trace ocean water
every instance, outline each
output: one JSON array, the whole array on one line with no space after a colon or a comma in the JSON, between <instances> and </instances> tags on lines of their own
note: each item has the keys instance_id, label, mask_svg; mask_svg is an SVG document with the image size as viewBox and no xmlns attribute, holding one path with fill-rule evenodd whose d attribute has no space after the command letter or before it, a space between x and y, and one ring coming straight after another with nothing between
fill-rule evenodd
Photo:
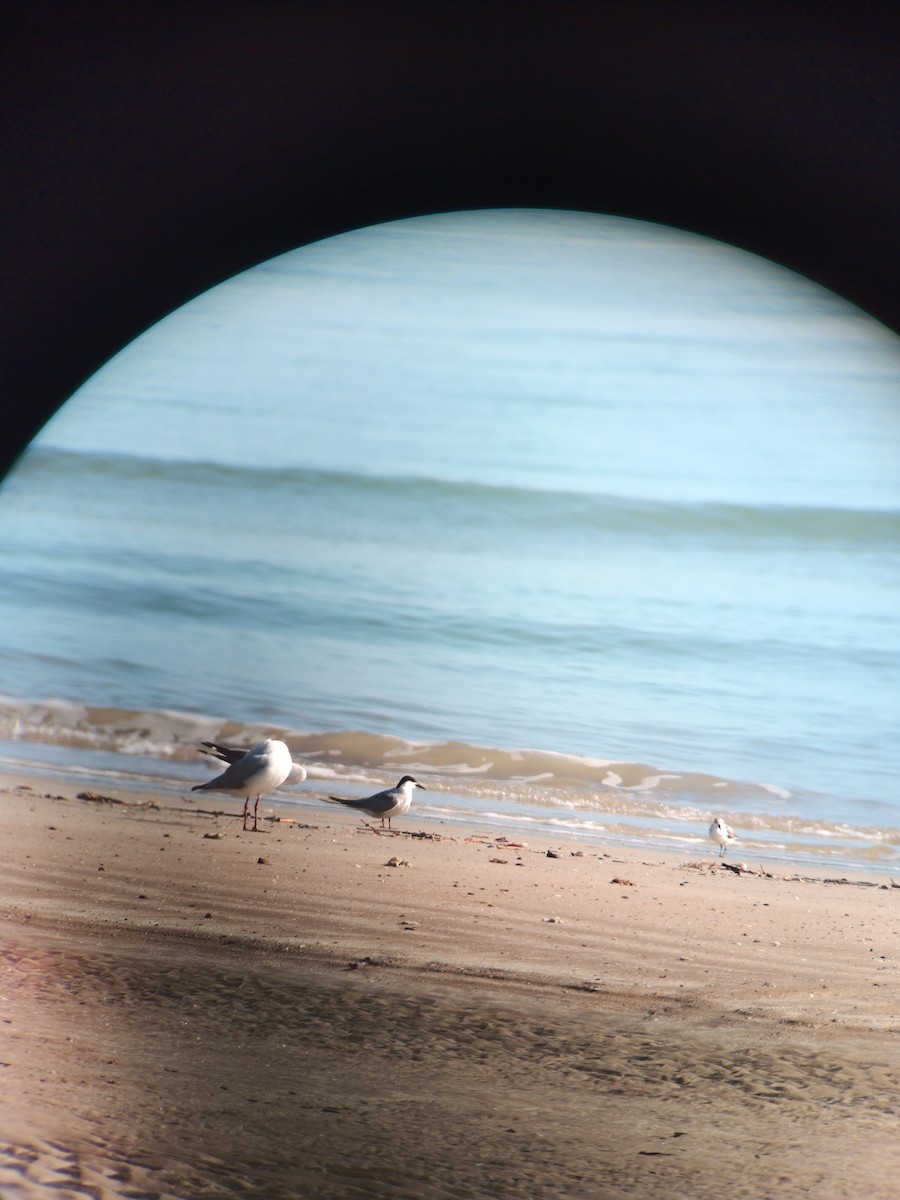
<instances>
[{"instance_id":1,"label":"ocean water","mask_svg":"<svg viewBox=\"0 0 900 1200\"><path fill-rule=\"evenodd\" d=\"M620 218L540 211L491 211L420 217L346 234L278 257L209 291L147 331L90 379L45 428L0 490L0 769L36 765L65 778L183 790L211 773L195 750L198 738L282 735L309 766L309 779L279 802L312 807L335 782L358 795L412 768L427 785L418 808L443 818L559 830L560 835L674 846L695 854L716 811L739 829L742 856L900 870L900 339L840 298L758 257L687 233Z\"/></svg>"}]
</instances>

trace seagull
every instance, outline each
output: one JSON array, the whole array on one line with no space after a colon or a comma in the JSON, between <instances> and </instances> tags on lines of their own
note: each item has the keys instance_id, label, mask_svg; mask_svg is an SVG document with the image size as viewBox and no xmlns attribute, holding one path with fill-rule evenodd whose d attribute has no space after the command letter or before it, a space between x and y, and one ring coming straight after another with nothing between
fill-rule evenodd
<instances>
[{"instance_id":1,"label":"seagull","mask_svg":"<svg viewBox=\"0 0 900 1200\"><path fill-rule=\"evenodd\" d=\"M289 750L284 742L274 739L267 739L254 745L220 775L206 783L192 787L192 791L220 791L231 792L244 797L243 828L247 829L249 798L256 796L253 817L253 832L258 831L257 819L260 796L276 789L287 780L294 766Z\"/></svg>"},{"instance_id":2,"label":"seagull","mask_svg":"<svg viewBox=\"0 0 900 1200\"><path fill-rule=\"evenodd\" d=\"M333 796L326 797L329 801L340 803L351 808L355 808L381 819L382 829L386 818L390 830L392 816L405 814L410 809L412 793L415 788L428 790L409 775L404 775L395 787L385 790L365 798L348 798Z\"/></svg>"},{"instance_id":3,"label":"seagull","mask_svg":"<svg viewBox=\"0 0 900 1200\"><path fill-rule=\"evenodd\" d=\"M719 857L724 857L728 846L737 838L732 828L723 822L721 818L717 816L709 827L709 836L715 843L721 847Z\"/></svg>"},{"instance_id":4,"label":"seagull","mask_svg":"<svg viewBox=\"0 0 900 1200\"><path fill-rule=\"evenodd\" d=\"M230 764L234 764L246 756L249 752L247 747L235 747L223 744L204 741L200 744L206 748L202 752ZM289 776L284 780L284 785L293 785L304 781L307 777L307 771L304 765L293 761Z\"/></svg>"}]
</instances>

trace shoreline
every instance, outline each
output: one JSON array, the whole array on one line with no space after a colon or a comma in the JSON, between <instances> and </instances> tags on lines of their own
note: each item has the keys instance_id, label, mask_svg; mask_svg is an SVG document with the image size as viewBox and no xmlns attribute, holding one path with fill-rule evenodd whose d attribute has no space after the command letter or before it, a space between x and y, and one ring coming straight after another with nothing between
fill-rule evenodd
<instances>
[{"instance_id":1,"label":"shoreline","mask_svg":"<svg viewBox=\"0 0 900 1200\"><path fill-rule=\"evenodd\" d=\"M445 824L452 829L502 829L510 836L579 842L587 848L650 850L682 859L708 852L707 826L717 813L735 825L740 837L730 852L758 869L813 877L824 872L829 876L873 874L889 885L893 877L900 881L900 863L894 830L871 826L850 827L840 822L811 829L808 817L777 818L771 813L759 824L759 814L751 810L743 813L713 805L716 796L706 797L707 808L696 797L690 820L676 807L653 809L610 793L608 807L593 809L543 799L540 787L525 799L496 795L497 779L442 775L438 775L431 778L427 801L417 792L416 817L428 824ZM0 765L0 787L26 775L45 779L50 787L104 792L124 788L150 797L162 793L191 803L190 786L207 780L211 769L193 743L189 748L193 758L171 760L101 752L112 756L116 767L81 765L75 767L24 758L6 757ZM351 768L348 774L331 773L320 761L308 760L309 776L307 782L278 792L277 806L318 821L327 807L322 795L334 791L363 795L390 785L397 779L397 764L380 763ZM70 756L85 750L51 743L8 742L9 749L41 744ZM434 763L422 768L403 762L401 771L436 770ZM174 769L176 761L187 768L183 774ZM274 798L265 798L270 809Z\"/></svg>"},{"instance_id":2,"label":"shoreline","mask_svg":"<svg viewBox=\"0 0 900 1200\"><path fill-rule=\"evenodd\" d=\"M57 781L25 776L0 783L0 826L5 842L0 889L7 1016L0 1055L5 1141L0 1141L0 1191L13 1198L77 1194L76 1177L102 1195L319 1197L484 1195L597 1196L719 1195L725 1176L738 1196L891 1196L900 1165L896 1131L900 1058L898 890L875 873L855 873L848 883L731 870L708 853L692 861L654 851L614 850L535 835L524 846L480 828L466 831L408 816L397 835L376 833L347 810L290 815L269 797L275 815L257 835L240 831L240 802L120 793L108 800L82 801ZM711 1137L728 1143L728 1169L709 1149Z\"/></svg>"}]
</instances>

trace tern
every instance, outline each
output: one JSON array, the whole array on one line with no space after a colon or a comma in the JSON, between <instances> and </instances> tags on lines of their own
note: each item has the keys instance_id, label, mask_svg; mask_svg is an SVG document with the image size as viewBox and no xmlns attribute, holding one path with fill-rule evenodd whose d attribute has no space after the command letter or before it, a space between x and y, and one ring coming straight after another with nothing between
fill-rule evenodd
<instances>
[{"instance_id":1,"label":"tern","mask_svg":"<svg viewBox=\"0 0 900 1200\"><path fill-rule=\"evenodd\" d=\"M381 819L382 829L386 819L390 830L392 816L405 814L410 809L412 793L415 788L428 790L409 775L404 775L394 788L388 789L363 798L349 798L333 796L326 797L330 801L363 811L370 815Z\"/></svg>"},{"instance_id":2,"label":"tern","mask_svg":"<svg viewBox=\"0 0 900 1200\"><path fill-rule=\"evenodd\" d=\"M250 798L256 796L253 814L253 832L258 831L258 809L261 796L281 786L288 778L294 766L289 750L284 742L274 739L267 739L254 745L235 762L231 763L223 773L206 783L193 786L191 791L225 791L244 797L243 828L247 830L248 810Z\"/></svg>"},{"instance_id":3,"label":"tern","mask_svg":"<svg viewBox=\"0 0 900 1200\"><path fill-rule=\"evenodd\" d=\"M713 842L721 847L719 857L724 857L728 846L732 844L737 838L732 828L723 822L721 818L717 816L709 827L709 836Z\"/></svg>"}]
</instances>

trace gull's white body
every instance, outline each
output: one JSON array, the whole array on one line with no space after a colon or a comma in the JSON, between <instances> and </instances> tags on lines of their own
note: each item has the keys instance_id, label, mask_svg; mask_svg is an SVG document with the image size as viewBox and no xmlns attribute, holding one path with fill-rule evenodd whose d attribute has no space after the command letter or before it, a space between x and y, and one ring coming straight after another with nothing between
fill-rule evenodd
<instances>
[{"instance_id":1,"label":"gull's white body","mask_svg":"<svg viewBox=\"0 0 900 1200\"><path fill-rule=\"evenodd\" d=\"M235 747L224 744L208 742L203 742L201 746L205 748L202 752L231 764L237 763L250 752L250 748L244 747ZM307 771L304 765L292 761L291 771L281 786L290 786L304 781L307 777Z\"/></svg>"},{"instance_id":2,"label":"gull's white body","mask_svg":"<svg viewBox=\"0 0 900 1200\"><path fill-rule=\"evenodd\" d=\"M294 766L289 750L284 742L274 739L266 739L253 746L236 761L232 762L222 774L204 784L194 786L191 791L218 791L229 792L244 798L243 826L247 828L248 809L250 798L255 797L253 830L257 832L257 822L259 801L262 795L276 789L287 780Z\"/></svg>"}]
</instances>

